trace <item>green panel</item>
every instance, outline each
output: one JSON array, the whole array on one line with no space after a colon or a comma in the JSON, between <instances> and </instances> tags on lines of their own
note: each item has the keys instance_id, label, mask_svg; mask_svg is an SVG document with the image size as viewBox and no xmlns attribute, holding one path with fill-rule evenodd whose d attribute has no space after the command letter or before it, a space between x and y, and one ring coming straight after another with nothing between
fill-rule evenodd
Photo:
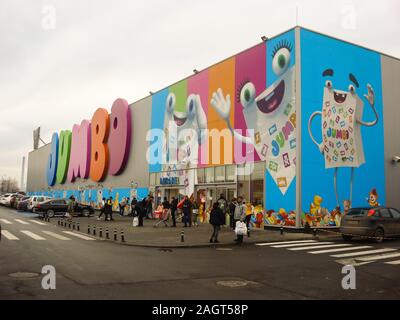
<instances>
[{"instance_id":1,"label":"green panel","mask_svg":"<svg viewBox=\"0 0 400 320\"><path fill-rule=\"evenodd\" d=\"M175 109L173 110L180 112L185 112L186 110L187 89L187 80L183 80L173 85L169 88L171 92L175 94L176 98L176 102Z\"/></svg>"},{"instance_id":2,"label":"green panel","mask_svg":"<svg viewBox=\"0 0 400 320\"><path fill-rule=\"evenodd\" d=\"M62 184L65 182L67 175L69 162L70 158L71 144L72 135L71 131L67 130L63 130L60 134L59 141L58 160L58 164L56 178L57 183Z\"/></svg>"}]
</instances>

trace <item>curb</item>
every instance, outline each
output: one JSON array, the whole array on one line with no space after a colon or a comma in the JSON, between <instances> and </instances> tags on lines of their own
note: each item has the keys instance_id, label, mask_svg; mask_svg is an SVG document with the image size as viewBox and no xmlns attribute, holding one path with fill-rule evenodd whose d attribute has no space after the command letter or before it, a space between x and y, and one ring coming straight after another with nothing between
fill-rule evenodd
<instances>
[{"instance_id":1,"label":"curb","mask_svg":"<svg viewBox=\"0 0 400 320\"><path fill-rule=\"evenodd\" d=\"M134 243L127 241L123 242L119 241L115 241L111 239L101 238L97 236L88 235L85 233L74 230L74 232L90 237L97 240L109 243L126 246L142 248L150 248L157 249L155 248L168 249L178 249L201 248L211 248L236 247L241 247L251 245L258 243L267 242L278 242L282 240L287 241L291 241L284 238L280 240L279 239L273 240L264 239L260 240L252 240L244 241L240 246L236 244L233 240L229 243L222 243L216 244L212 243L208 244L192 244L180 245L174 244L170 245L166 244L140 244ZM307 236L302 236L292 240L295 241L310 240L310 236L307 233ZM62 228L56 224L50 223L50 224L58 228ZM315 238L311 238L318 240L319 238L318 236ZM286 234L294 234L288 232ZM277 229L276 232L280 232Z\"/></svg>"}]
</instances>

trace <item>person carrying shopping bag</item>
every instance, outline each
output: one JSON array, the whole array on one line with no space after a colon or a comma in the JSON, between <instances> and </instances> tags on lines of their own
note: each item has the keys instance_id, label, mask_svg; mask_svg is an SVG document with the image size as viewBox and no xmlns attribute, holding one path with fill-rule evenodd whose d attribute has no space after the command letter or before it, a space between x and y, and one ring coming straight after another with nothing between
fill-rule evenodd
<instances>
[{"instance_id":1,"label":"person carrying shopping bag","mask_svg":"<svg viewBox=\"0 0 400 320\"><path fill-rule=\"evenodd\" d=\"M164 223L165 227L167 227L169 226L168 222L170 210L170 204L168 201L166 197L164 197L164 201L162 204L162 213L160 216L160 220L153 226L156 227L161 223Z\"/></svg>"},{"instance_id":2,"label":"person carrying shopping bag","mask_svg":"<svg viewBox=\"0 0 400 320\"><path fill-rule=\"evenodd\" d=\"M244 222L246 215L246 210L244 205L243 204L243 199L242 197L238 197L237 201L237 205L235 209L234 217L235 223L235 232L237 236L235 240L236 243L239 244L243 243L243 237L247 232L246 224Z\"/></svg>"}]
</instances>

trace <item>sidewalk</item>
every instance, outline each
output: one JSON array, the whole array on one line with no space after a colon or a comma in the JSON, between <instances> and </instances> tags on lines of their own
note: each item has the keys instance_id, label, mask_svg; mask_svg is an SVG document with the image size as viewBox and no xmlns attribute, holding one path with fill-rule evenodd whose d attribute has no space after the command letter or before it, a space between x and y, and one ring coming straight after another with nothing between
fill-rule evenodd
<instances>
[{"instance_id":1,"label":"sidewalk","mask_svg":"<svg viewBox=\"0 0 400 320\"><path fill-rule=\"evenodd\" d=\"M81 233L87 234L88 225L90 225L90 232L93 236L93 226L96 226L96 237L99 238L100 228L102 228L102 239L106 241L106 227L109 231L109 241L127 245L145 247L168 248L181 248L227 246L234 244L235 234L230 228L223 226L219 236L220 244L208 243L212 232L212 226L208 224L203 224L186 228L183 227L183 223L177 222L177 228L166 227L162 223L155 229L154 224L159 220L144 219L144 227L132 227L133 217L122 217L117 214L113 214L114 221L97 220L97 216L88 218L83 217L73 218L73 222L79 223ZM244 236L244 245L262 242L266 242L304 240L315 239L311 234L301 233L284 233L282 236L279 231L256 229L251 231L250 237ZM51 223L57 226L59 218L52 218ZM125 242L121 243L121 229L124 232ZM114 241L114 230L117 230L117 241ZM184 242L181 241L181 232L184 231ZM320 237L325 237L328 235L320 235Z\"/></svg>"}]
</instances>

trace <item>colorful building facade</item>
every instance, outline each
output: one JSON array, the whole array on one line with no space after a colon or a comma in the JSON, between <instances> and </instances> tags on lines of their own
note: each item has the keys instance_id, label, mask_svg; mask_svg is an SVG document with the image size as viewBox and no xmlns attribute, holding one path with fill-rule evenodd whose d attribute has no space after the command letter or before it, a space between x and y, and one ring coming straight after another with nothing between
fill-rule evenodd
<instances>
[{"instance_id":1,"label":"colorful building facade","mask_svg":"<svg viewBox=\"0 0 400 320\"><path fill-rule=\"evenodd\" d=\"M268 40L212 66L130 105L124 99L117 99L109 110L98 108L90 120L84 120L72 128L53 135L52 143L30 153L28 171L28 192L68 198L72 193L81 201L96 205L102 197L112 195L116 206L122 197L136 197L140 199L152 192L158 202L164 197L190 195L205 212L222 193L229 199L241 195L255 207L253 221L256 226L315 227L336 227L340 225L340 219L349 207L368 206L372 196L382 205L400 207L400 169L392 159L400 153L400 145L395 135L400 114L396 105L400 94L394 85L400 81L400 63L397 59L305 29L297 27Z\"/></svg>"}]
</instances>

